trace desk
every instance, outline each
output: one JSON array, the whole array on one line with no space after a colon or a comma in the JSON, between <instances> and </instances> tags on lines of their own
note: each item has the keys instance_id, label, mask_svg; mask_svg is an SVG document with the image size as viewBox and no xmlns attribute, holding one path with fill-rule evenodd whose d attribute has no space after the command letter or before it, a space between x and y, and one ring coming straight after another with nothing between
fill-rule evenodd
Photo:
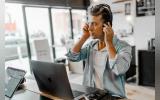
<instances>
[{"instance_id":1,"label":"desk","mask_svg":"<svg viewBox=\"0 0 160 100\"><path fill-rule=\"evenodd\" d=\"M20 90L18 91L17 91L11 99L7 97L5 97L5 100L52 100L48 98L37 93L31 92L33 91L25 90Z\"/></svg>"},{"instance_id":2,"label":"desk","mask_svg":"<svg viewBox=\"0 0 160 100\"><path fill-rule=\"evenodd\" d=\"M26 79L28 80L24 83L24 87L25 86L23 90L17 91L14 96L10 99L6 97L5 100L52 100L50 99L59 100L63 100L59 98L52 95L50 95L46 93L39 91L39 89L35 80ZM87 87L81 85L75 84L71 84L71 88L75 90L84 91L82 92L88 93L92 92L96 90L95 88ZM105 97L101 100L106 100L105 98L107 97ZM120 99L123 100L129 100L127 99Z\"/></svg>"}]
</instances>

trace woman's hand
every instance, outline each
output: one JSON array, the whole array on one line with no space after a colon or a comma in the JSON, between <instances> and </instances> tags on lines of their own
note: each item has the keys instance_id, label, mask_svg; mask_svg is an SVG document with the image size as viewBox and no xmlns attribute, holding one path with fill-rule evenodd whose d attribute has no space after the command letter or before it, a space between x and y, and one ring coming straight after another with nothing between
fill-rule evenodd
<instances>
[{"instance_id":1,"label":"woman's hand","mask_svg":"<svg viewBox=\"0 0 160 100\"><path fill-rule=\"evenodd\" d=\"M88 31L89 26L86 22L83 28L83 33L82 37L86 39L88 39L90 36L89 29Z\"/></svg>"},{"instance_id":2,"label":"woman's hand","mask_svg":"<svg viewBox=\"0 0 160 100\"><path fill-rule=\"evenodd\" d=\"M106 44L111 43L112 43L113 38L114 34L113 30L109 22L108 21L108 25L106 24L105 23L103 28L104 36L104 40Z\"/></svg>"},{"instance_id":3,"label":"woman's hand","mask_svg":"<svg viewBox=\"0 0 160 100\"><path fill-rule=\"evenodd\" d=\"M112 28L109 22L108 21L108 25L104 24L103 33L104 31L104 38L108 52L110 53L108 53L109 55L109 59L114 59L116 55L116 50L113 44L113 39L114 33Z\"/></svg>"}]
</instances>

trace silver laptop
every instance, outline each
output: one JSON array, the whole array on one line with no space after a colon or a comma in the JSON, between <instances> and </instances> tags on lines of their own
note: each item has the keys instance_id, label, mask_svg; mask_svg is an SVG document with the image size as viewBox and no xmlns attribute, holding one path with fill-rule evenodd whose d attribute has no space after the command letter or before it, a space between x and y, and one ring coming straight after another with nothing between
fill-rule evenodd
<instances>
[{"instance_id":1,"label":"silver laptop","mask_svg":"<svg viewBox=\"0 0 160 100\"><path fill-rule=\"evenodd\" d=\"M36 80L40 91L45 92L50 94L61 98L65 100L71 100L79 96L84 94L83 92L74 90L72 92L71 88L68 78L65 66L64 64L54 63L45 62L39 61L33 61L32 59L31 63L31 67Z\"/></svg>"}]
</instances>

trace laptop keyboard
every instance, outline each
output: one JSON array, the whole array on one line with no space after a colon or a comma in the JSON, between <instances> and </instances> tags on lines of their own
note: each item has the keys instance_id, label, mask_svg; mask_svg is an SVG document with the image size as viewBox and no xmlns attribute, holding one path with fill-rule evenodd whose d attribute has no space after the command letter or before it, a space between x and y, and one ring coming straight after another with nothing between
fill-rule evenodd
<instances>
[{"instance_id":1,"label":"laptop keyboard","mask_svg":"<svg viewBox=\"0 0 160 100\"><path fill-rule=\"evenodd\" d=\"M84 92L76 91L78 90L73 90L72 92L74 97L77 97L83 94L86 94Z\"/></svg>"},{"instance_id":2,"label":"laptop keyboard","mask_svg":"<svg viewBox=\"0 0 160 100\"><path fill-rule=\"evenodd\" d=\"M106 92L102 91L96 91L92 93L87 95L87 96L89 100L101 100L105 95L106 97ZM109 100L111 99L106 99Z\"/></svg>"},{"instance_id":3,"label":"laptop keyboard","mask_svg":"<svg viewBox=\"0 0 160 100\"><path fill-rule=\"evenodd\" d=\"M120 97L116 97L112 96L104 91L96 91L92 93L87 95L87 98L90 100L115 100L122 99Z\"/></svg>"}]
</instances>

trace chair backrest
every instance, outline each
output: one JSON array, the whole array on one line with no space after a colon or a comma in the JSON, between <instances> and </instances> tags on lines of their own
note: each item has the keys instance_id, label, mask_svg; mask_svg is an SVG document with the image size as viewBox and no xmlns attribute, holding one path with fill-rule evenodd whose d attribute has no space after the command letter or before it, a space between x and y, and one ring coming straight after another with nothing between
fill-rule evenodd
<instances>
[{"instance_id":1,"label":"chair backrest","mask_svg":"<svg viewBox=\"0 0 160 100\"><path fill-rule=\"evenodd\" d=\"M132 56L131 65L136 65L136 61L135 52L136 49L135 46L132 46Z\"/></svg>"},{"instance_id":2,"label":"chair backrest","mask_svg":"<svg viewBox=\"0 0 160 100\"><path fill-rule=\"evenodd\" d=\"M132 46L132 59L130 65L130 67L126 73L126 79L127 79L135 75L136 75L136 63L135 50L136 50L135 46Z\"/></svg>"},{"instance_id":3,"label":"chair backrest","mask_svg":"<svg viewBox=\"0 0 160 100\"><path fill-rule=\"evenodd\" d=\"M36 60L43 61L51 62L52 61L51 56L50 47L49 46L48 39L43 39L39 40L34 40L34 43L33 41L35 48L36 56Z\"/></svg>"}]
</instances>

